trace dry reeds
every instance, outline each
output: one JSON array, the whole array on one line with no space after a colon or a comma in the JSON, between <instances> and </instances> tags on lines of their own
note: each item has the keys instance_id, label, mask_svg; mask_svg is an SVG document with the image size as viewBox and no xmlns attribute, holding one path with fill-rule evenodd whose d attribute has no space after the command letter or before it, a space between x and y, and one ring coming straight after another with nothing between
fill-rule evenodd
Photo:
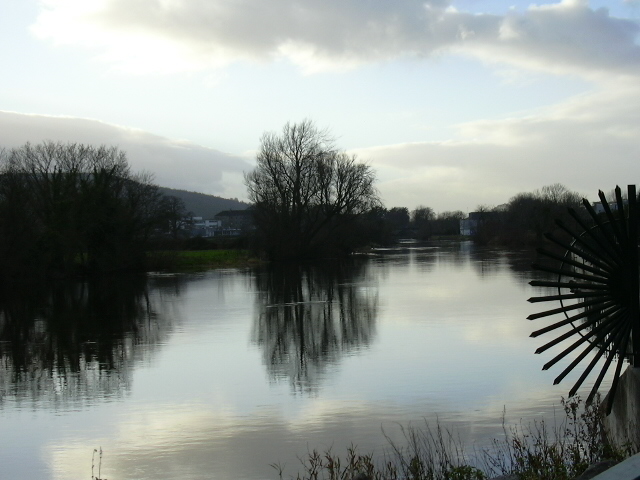
<instances>
[{"instance_id":1,"label":"dry reeds","mask_svg":"<svg viewBox=\"0 0 640 480\"><path fill-rule=\"evenodd\" d=\"M564 418L550 425L544 420L507 427L503 419L504 438L493 440L491 447L474 452L474 456L468 456L464 451L462 441L438 422L434 427L427 423L420 427L401 427L403 439L401 444L386 436L390 447L381 459L374 459L373 454L360 454L355 446L350 447L342 460L330 450L323 454L314 450L301 459L302 469L297 475L297 480L480 480L505 475L510 475L521 480L574 480L591 465L606 460L619 461L637 451L637 446L612 444L608 437L603 424L598 398L593 403L585 405L578 396L560 400L564 411ZM274 463L279 475L283 479L283 468Z\"/></svg>"}]
</instances>

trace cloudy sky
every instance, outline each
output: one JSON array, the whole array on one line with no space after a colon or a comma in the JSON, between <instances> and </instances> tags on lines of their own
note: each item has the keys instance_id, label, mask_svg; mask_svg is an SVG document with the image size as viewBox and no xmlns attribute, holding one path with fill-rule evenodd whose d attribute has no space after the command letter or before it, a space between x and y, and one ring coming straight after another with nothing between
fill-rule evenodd
<instances>
[{"instance_id":1,"label":"cloudy sky","mask_svg":"<svg viewBox=\"0 0 640 480\"><path fill-rule=\"evenodd\" d=\"M640 0L539 0L349 0L0 0L0 146L11 147L47 139L119 146L126 151L134 169L152 172L159 185L230 197L247 198L241 175L251 170L262 132L279 131L286 122L310 118L333 133L339 146L372 165L378 176L378 188L387 207L428 205L438 212L504 203L515 194L558 182L594 200L598 189L611 190L617 184L638 183L640 169Z\"/></svg>"}]
</instances>

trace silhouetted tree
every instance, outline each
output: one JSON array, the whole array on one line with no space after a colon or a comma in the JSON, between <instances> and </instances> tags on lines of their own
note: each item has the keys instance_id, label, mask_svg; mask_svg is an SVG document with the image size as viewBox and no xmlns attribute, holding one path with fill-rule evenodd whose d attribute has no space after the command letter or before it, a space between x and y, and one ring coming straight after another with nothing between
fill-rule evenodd
<instances>
[{"instance_id":1,"label":"silhouetted tree","mask_svg":"<svg viewBox=\"0 0 640 480\"><path fill-rule=\"evenodd\" d=\"M435 235L459 235L460 231L460 222L465 216L464 212L460 211L446 211L438 214L436 218L433 222L432 233Z\"/></svg>"},{"instance_id":2,"label":"silhouetted tree","mask_svg":"<svg viewBox=\"0 0 640 480\"><path fill-rule=\"evenodd\" d=\"M567 208L580 208L582 195L570 191L564 186L560 184L552 184L532 193L518 195L509 202L508 219L522 232L526 232L529 242L541 243L545 233L556 230L555 220L560 219L571 223Z\"/></svg>"},{"instance_id":3,"label":"silhouetted tree","mask_svg":"<svg viewBox=\"0 0 640 480\"><path fill-rule=\"evenodd\" d=\"M414 224L419 225L426 222L434 220L436 217L435 213L431 207L428 207L421 205L414 209L411 213L411 220Z\"/></svg>"},{"instance_id":4,"label":"silhouetted tree","mask_svg":"<svg viewBox=\"0 0 640 480\"><path fill-rule=\"evenodd\" d=\"M409 227L410 217L408 208L404 207L393 207L387 211L385 219L391 229L396 235L401 234Z\"/></svg>"},{"instance_id":5,"label":"silhouetted tree","mask_svg":"<svg viewBox=\"0 0 640 480\"><path fill-rule=\"evenodd\" d=\"M355 227L355 234L359 236L357 243L359 245L386 245L394 242L394 238L391 228L386 220L387 210L381 206L375 206L362 215L358 217Z\"/></svg>"},{"instance_id":6,"label":"silhouetted tree","mask_svg":"<svg viewBox=\"0 0 640 480\"><path fill-rule=\"evenodd\" d=\"M504 229L504 206L494 207L482 204L477 206L475 210L469 215L477 222L475 226L475 231L473 235L474 242L481 245L485 245L495 241L496 234Z\"/></svg>"},{"instance_id":7,"label":"silhouetted tree","mask_svg":"<svg viewBox=\"0 0 640 480\"><path fill-rule=\"evenodd\" d=\"M161 195L148 176L132 174L124 153L115 148L46 142L36 145L28 144L0 154L0 254L4 278L22 273L29 277L36 271L45 274L67 275L79 270L97 272L140 268L143 263L147 241L158 224Z\"/></svg>"},{"instance_id":8,"label":"silhouetted tree","mask_svg":"<svg viewBox=\"0 0 640 480\"><path fill-rule=\"evenodd\" d=\"M337 251L350 248L348 239L352 231L349 223L378 203L378 198L374 187L375 173L369 166L358 162L356 157L339 151L334 147L333 140L326 131L320 130L309 119L295 124L286 123L280 135L272 132L263 134L257 158L257 168L244 176L249 198L254 204L257 235L268 255L273 258L296 258L323 255L329 250Z\"/></svg>"},{"instance_id":9,"label":"silhouetted tree","mask_svg":"<svg viewBox=\"0 0 640 480\"><path fill-rule=\"evenodd\" d=\"M187 211L184 201L180 198L172 195L168 195L163 197L161 205L161 214L164 221L165 227L172 239L177 240L193 222L191 218L193 213Z\"/></svg>"},{"instance_id":10,"label":"silhouetted tree","mask_svg":"<svg viewBox=\"0 0 640 480\"><path fill-rule=\"evenodd\" d=\"M573 208L578 212L582 212L581 203L582 195L569 190L563 185L555 183L532 192L526 192L520 193L511 198L507 206L503 210L497 211L491 217L491 221L485 223L479 228L477 237L483 243L494 242L513 245L521 245L540 244L544 242L544 234L550 232L562 233L555 224L556 218L571 226L575 222L568 213L568 208Z\"/></svg>"},{"instance_id":11,"label":"silhouetted tree","mask_svg":"<svg viewBox=\"0 0 640 480\"><path fill-rule=\"evenodd\" d=\"M542 187L541 191L536 194L546 203L551 205L565 207L573 207L578 206L581 202L582 196L576 192L572 192L565 186L559 183L554 184Z\"/></svg>"},{"instance_id":12,"label":"silhouetted tree","mask_svg":"<svg viewBox=\"0 0 640 480\"><path fill-rule=\"evenodd\" d=\"M411 224L416 236L422 239L426 239L430 237L432 233L432 223L436 216L432 208L421 205L411 212Z\"/></svg>"}]
</instances>

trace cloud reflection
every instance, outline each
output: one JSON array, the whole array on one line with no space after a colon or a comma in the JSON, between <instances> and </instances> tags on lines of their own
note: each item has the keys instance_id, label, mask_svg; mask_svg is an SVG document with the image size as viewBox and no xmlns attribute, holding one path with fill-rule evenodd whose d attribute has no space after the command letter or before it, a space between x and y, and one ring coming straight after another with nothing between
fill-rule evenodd
<instances>
[{"instance_id":1,"label":"cloud reflection","mask_svg":"<svg viewBox=\"0 0 640 480\"><path fill-rule=\"evenodd\" d=\"M342 456L351 445L357 445L361 452L373 454L378 461L391 451L385 435L402 446L405 441L400 427L411 424L419 428L433 427L438 424L452 432L464 444L466 453L473 454L475 448L490 448L492 440L500 435L503 418L507 425L524 424L544 418L549 422L560 418L558 393L549 385L534 385L523 379L508 386L505 393L467 400L474 406L465 411L450 402L425 398L409 406L398 403L379 403L363 402L353 406L329 399L312 398L308 406L296 415L286 415L278 405L259 407L252 414L243 416L209 405L187 404L169 404L149 410L141 408L119 419L114 431L87 438L75 438L46 446L47 457L54 470L52 480L85 478L89 469L92 447L103 446L102 476L108 478L133 478L163 480L199 480L203 478L277 478L277 472L269 465L277 463L285 467L285 479L301 470L300 458L313 449L324 451L329 449ZM505 413L505 398L509 398L509 404Z\"/></svg>"}]
</instances>

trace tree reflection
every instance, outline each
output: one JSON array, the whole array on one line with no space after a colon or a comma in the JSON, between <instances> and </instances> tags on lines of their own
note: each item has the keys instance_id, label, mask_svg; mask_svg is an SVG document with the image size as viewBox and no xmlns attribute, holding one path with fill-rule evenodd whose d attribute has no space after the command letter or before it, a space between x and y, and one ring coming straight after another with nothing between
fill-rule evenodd
<instances>
[{"instance_id":1,"label":"tree reflection","mask_svg":"<svg viewBox=\"0 0 640 480\"><path fill-rule=\"evenodd\" d=\"M378 303L377 288L371 286L366 278L365 261L354 261L337 264L327 263L320 265L278 265L269 267L255 276L258 293L253 336L255 342L263 348L264 361L272 378L289 378L295 391L312 392L317 388L322 375L328 365L337 363L343 355L368 346L374 338Z\"/></svg>"},{"instance_id":2,"label":"tree reflection","mask_svg":"<svg viewBox=\"0 0 640 480\"><path fill-rule=\"evenodd\" d=\"M488 247L477 247L469 242L468 242L464 249L475 272L482 277L492 277L502 270L507 262L506 257L507 252L504 250L496 249Z\"/></svg>"},{"instance_id":3,"label":"tree reflection","mask_svg":"<svg viewBox=\"0 0 640 480\"><path fill-rule=\"evenodd\" d=\"M539 254L534 250L505 250L505 257L509 267L517 281L523 285L528 285L531 280L552 280L558 277L545 271L533 269L532 264L538 264L553 267L557 267L557 262L544 257Z\"/></svg>"},{"instance_id":4,"label":"tree reflection","mask_svg":"<svg viewBox=\"0 0 640 480\"><path fill-rule=\"evenodd\" d=\"M0 407L6 398L42 402L54 406L87 401L97 397L116 396L129 389L132 364L168 333L171 328L161 322L150 302L145 277L111 277L100 281L82 282L65 282L23 290L5 291L0 294Z\"/></svg>"}]
</instances>

